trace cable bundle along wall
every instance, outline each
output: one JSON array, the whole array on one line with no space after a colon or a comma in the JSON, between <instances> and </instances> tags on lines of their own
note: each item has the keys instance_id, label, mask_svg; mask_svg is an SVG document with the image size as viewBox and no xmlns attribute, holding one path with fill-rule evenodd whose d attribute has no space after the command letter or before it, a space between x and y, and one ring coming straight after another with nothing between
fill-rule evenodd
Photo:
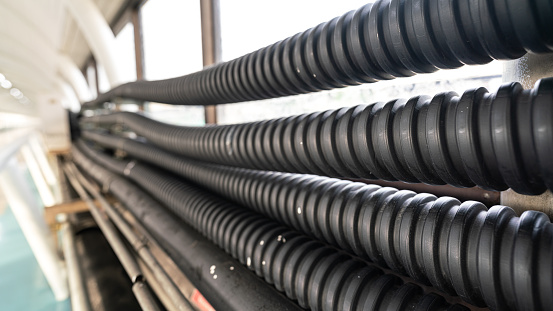
<instances>
[{"instance_id":1,"label":"cable bundle along wall","mask_svg":"<svg viewBox=\"0 0 553 311\"><path fill-rule=\"evenodd\" d=\"M550 1L538 0L484 0L462 1L412 0L382 0L367 5L269 46L231 61L182 77L157 81L136 81L119 86L87 103L84 107L92 107L119 97L181 105L210 105L264 99L311 92L432 72L441 69L457 68L465 64L484 64L494 59L517 59L528 51L543 53L553 51L553 6Z\"/></svg>"},{"instance_id":2,"label":"cable bundle along wall","mask_svg":"<svg viewBox=\"0 0 553 311\"><path fill-rule=\"evenodd\" d=\"M483 204L341 180L321 176L292 174L300 173L470 187L475 185L492 190L512 189L523 194L539 194L553 187L553 77L540 80L532 90L523 90L519 83L504 84L495 94L481 88L466 91L460 96L451 92L359 106L250 123L196 128L167 125L130 112L84 118L81 125L83 137L107 148L125 151L130 157L162 167L234 202L228 202L202 189L184 183L168 173L134 161L121 161L96 151L79 141L74 152L76 162L130 208L166 246L211 294L217 308L238 309L244 298L252 309L259 308L265 301L247 296L255 282L243 267L231 267L218 277L237 278L237 288L226 289L215 281L217 273L194 275L204 262L190 254L193 239L181 234L178 222L162 210L137 187L103 168L124 176L135 182L175 214L302 307L319 310L463 310L465 306L453 305L438 295L376 268L383 266L473 304L497 310L549 310L553 304L553 225L545 214L530 210L517 217L511 208L496 205L488 210ZM459 1L419 0L380 0L242 57L186 76L159 81L136 81L115 88L83 106L90 109L118 97L180 105L212 105L280 97L319 91L460 67L464 64L483 64L495 59L517 59L527 52L542 53L553 52L553 2L544 0L481 0ZM88 131L90 124L122 124L149 141L144 143ZM267 290L269 306L293 309L297 306ZM209 253L221 260L225 257L202 243ZM181 237L188 247L178 244Z\"/></svg>"},{"instance_id":3,"label":"cable bundle along wall","mask_svg":"<svg viewBox=\"0 0 553 311\"><path fill-rule=\"evenodd\" d=\"M420 96L405 100L400 99L366 106L358 106L252 123L206 127L181 127L164 124L133 113L118 113L82 119L88 123L121 123L156 145L194 159L234 166L259 169L317 174L339 177L355 177L435 184L448 184L460 187L480 186L485 189L502 190L509 188L524 194L541 194L548 188L553 191L553 121L553 78L541 79L532 90L523 90L519 83L506 84L495 93L489 93L483 88L468 90L460 97L453 93L442 93L432 97Z\"/></svg>"},{"instance_id":4,"label":"cable bundle along wall","mask_svg":"<svg viewBox=\"0 0 553 311\"><path fill-rule=\"evenodd\" d=\"M296 304L280 294L261 280L191 228L166 211L159 203L144 193L141 189L84 156L77 148L73 148L73 157L75 161L87 174L100 183L103 189L112 192L154 236L156 240L178 265L186 275L217 310L251 311L264 310L281 311L279 310L297 311L301 310ZM217 267L217 277L210 273L212 265ZM117 166L112 166L108 169L112 170Z\"/></svg>"},{"instance_id":5,"label":"cable bundle along wall","mask_svg":"<svg viewBox=\"0 0 553 311\"><path fill-rule=\"evenodd\" d=\"M517 310L523 310L526 305L546 306L553 303L545 293L553 288L553 268L549 265L538 264L553 261L553 226L545 214L528 210L519 219L511 209L503 206L495 206L488 211L483 204L475 202L462 203L455 199L411 192L324 177L232 168L182 159L146 144L116 137L85 132L83 136L107 147L123 150L133 157L165 168L225 197L300 231L414 278L450 294L456 294L476 305L487 305L496 310L506 310L515 305ZM532 284L541 295L512 290L518 284ZM103 166L112 166L113 160L102 157ZM530 238L527 232L533 232Z\"/></svg>"},{"instance_id":6,"label":"cable bundle along wall","mask_svg":"<svg viewBox=\"0 0 553 311\"><path fill-rule=\"evenodd\" d=\"M252 211L222 200L200 189L177 180L166 173L161 172L137 162L131 169L127 169L125 174L148 192L155 198L166 205L169 209L251 270L291 298L298 301L300 306L314 310L402 310L409 308L416 310L468 310L463 305L452 305L435 293L424 293L420 287L411 283L406 283L396 276L384 273L379 269L289 229ZM83 156L84 153L103 166L108 162L122 163L91 150L83 144L78 144L75 161L88 172L98 170L95 174L107 175L100 166ZM109 165L112 169L118 165ZM116 172L121 174L126 170Z\"/></svg>"}]
</instances>

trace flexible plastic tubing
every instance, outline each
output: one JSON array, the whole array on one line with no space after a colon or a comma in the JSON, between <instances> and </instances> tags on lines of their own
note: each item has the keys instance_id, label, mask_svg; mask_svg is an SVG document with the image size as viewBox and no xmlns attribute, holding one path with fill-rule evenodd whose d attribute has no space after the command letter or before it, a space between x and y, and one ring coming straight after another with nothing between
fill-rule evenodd
<instances>
[{"instance_id":1,"label":"flexible plastic tubing","mask_svg":"<svg viewBox=\"0 0 553 311\"><path fill-rule=\"evenodd\" d=\"M250 210L234 205L200 189L180 181L164 173L137 162L131 169L127 170L126 175L147 191L156 199L164 204L175 214L188 223L251 270L291 298L297 301L301 307L315 310L468 310L464 306L457 304L451 305L441 296L434 293L425 294L420 287L412 283L405 283L398 277L391 274L386 274L375 266L368 264L281 225ZM103 158L98 162L103 166L106 162L115 160L95 154L81 145L77 147L87 155L92 155L93 159ZM75 159L79 165L88 161L81 154ZM89 170L102 168L88 164Z\"/></svg>"},{"instance_id":2,"label":"flexible plastic tubing","mask_svg":"<svg viewBox=\"0 0 553 311\"><path fill-rule=\"evenodd\" d=\"M448 184L460 187L470 187L476 185L488 190L505 190L509 188L523 194L542 194L547 188L553 190L553 83L553 78L539 80L533 89L524 91L519 83L504 84L496 93L489 93L483 88L469 90L458 96L454 93L442 93L432 97L420 96L405 100L399 99L384 103L357 106L252 123L206 127L182 127L164 124L133 113L121 113L83 118L83 122L104 123L122 123L154 144L187 157L227 165L258 169L317 174L338 177L365 178L433 184Z\"/></svg>"},{"instance_id":3,"label":"flexible plastic tubing","mask_svg":"<svg viewBox=\"0 0 553 311\"><path fill-rule=\"evenodd\" d=\"M540 53L553 51L553 4L548 0L477 0L455 1L425 0L383 0L367 5L281 41L231 61L182 77L157 81L136 81L119 86L83 106L91 107L119 97L181 105L221 104L271 98L317 91L370 82L433 72L440 68L456 68L466 64L483 64L495 59L517 59L529 51Z\"/></svg>"},{"instance_id":4,"label":"flexible plastic tubing","mask_svg":"<svg viewBox=\"0 0 553 311\"><path fill-rule=\"evenodd\" d=\"M104 191L109 191L135 215L155 238L179 267L217 310L248 311L268 310L277 311L302 311L294 302L283 296L271 286L253 274L249 270L201 235L195 230L178 219L138 187L127 180L98 165L86 157L77 149L73 148L73 159L80 168L100 184ZM216 277L210 272L214 270L212 266L216 267Z\"/></svg>"},{"instance_id":5,"label":"flexible plastic tubing","mask_svg":"<svg viewBox=\"0 0 553 311\"><path fill-rule=\"evenodd\" d=\"M300 231L401 273L407 274L417 281L432 285L448 294L456 294L474 305L490 307L495 310L531 310L545 310L553 304L553 296L546 294L553 291L553 225L545 214L530 210L517 217L511 208L495 205L489 210L481 203L470 201L462 203L455 199L411 192L318 176L248 170L184 160L145 144L107 136L92 139L103 145L119 147L130 155L162 167L225 197ZM521 291L521 283L531 287ZM112 160L106 158L104 165Z\"/></svg>"}]
</instances>

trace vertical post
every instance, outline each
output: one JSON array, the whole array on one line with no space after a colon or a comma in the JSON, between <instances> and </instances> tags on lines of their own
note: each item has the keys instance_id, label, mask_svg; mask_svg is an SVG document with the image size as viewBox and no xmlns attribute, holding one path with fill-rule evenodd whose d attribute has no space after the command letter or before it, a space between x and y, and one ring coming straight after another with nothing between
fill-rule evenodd
<instances>
[{"instance_id":1,"label":"vertical post","mask_svg":"<svg viewBox=\"0 0 553 311\"><path fill-rule=\"evenodd\" d=\"M527 54L519 59L511 61L505 62L503 76L503 81L508 82L519 81L525 89L532 88L536 81L542 78L553 76L553 54L545 54L541 55L533 54ZM551 219L553 219L553 194L549 190L540 195L535 196L521 195L509 189L501 193L500 204L512 207L519 214L527 210L537 210L548 214Z\"/></svg>"},{"instance_id":2,"label":"vertical post","mask_svg":"<svg viewBox=\"0 0 553 311\"><path fill-rule=\"evenodd\" d=\"M145 80L144 51L142 29L141 4L138 4L131 9L131 21L133 26L134 34L135 57L136 69L136 80ZM138 107L139 111L144 111L144 102L139 102Z\"/></svg>"},{"instance_id":3,"label":"vertical post","mask_svg":"<svg viewBox=\"0 0 553 311\"><path fill-rule=\"evenodd\" d=\"M220 62L222 58L221 39L220 12L219 0L200 0L201 18L202 44L203 66L206 67ZM216 124L217 122L216 106L211 105L209 106L205 106L205 116L206 124Z\"/></svg>"},{"instance_id":4,"label":"vertical post","mask_svg":"<svg viewBox=\"0 0 553 311\"><path fill-rule=\"evenodd\" d=\"M99 74L98 65L96 60L93 56L91 59L91 62L94 69L94 81L97 95L101 94L99 86Z\"/></svg>"},{"instance_id":5,"label":"vertical post","mask_svg":"<svg viewBox=\"0 0 553 311\"><path fill-rule=\"evenodd\" d=\"M144 66L144 51L143 42L142 27L141 8L140 4L131 9L131 19L134 31L134 35L135 55L136 68L137 80L143 80L145 75Z\"/></svg>"}]
</instances>

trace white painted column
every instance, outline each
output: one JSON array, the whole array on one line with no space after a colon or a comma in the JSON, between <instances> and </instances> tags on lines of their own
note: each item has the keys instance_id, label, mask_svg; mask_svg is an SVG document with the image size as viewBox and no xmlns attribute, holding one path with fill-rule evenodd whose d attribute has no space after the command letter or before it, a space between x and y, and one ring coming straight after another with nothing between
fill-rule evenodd
<instances>
[{"instance_id":1,"label":"white painted column","mask_svg":"<svg viewBox=\"0 0 553 311\"><path fill-rule=\"evenodd\" d=\"M21 154L23 157L33 180L41 198L42 202L45 206L53 206L55 203L54 195L45 178L43 175L39 165L31 150L27 144L21 148Z\"/></svg>"},{"instance_id":2,"label":"white painted column","mask_svg":"<svg viewBox=\"0 0 553 311\"><path fill-rule=\"evenodd\" d=\"M13 130L6 131L0 135L0 173L4 168L15 155L19 150L29 139L33 131L29 129L11 129Z\"/></svg>"},{"instance_id":3,"label":"white painted column","mask_svg":"<svg viewBox=\"0 0 553 311\"><path fill-rule=\"evenodd\" d=\"M51 166L46 156L45 148L44 147L42 141L39 136L35 135L29 139L29 146L38 162L46 180L48 184L52 187L58 183L58 179Z\"/></svg>"},{"instance_id":4,"label":"white painted column","mask_svg":"<svg viewBox=\"0 0 553 311\"><path fill-rule=\"evenodd\" d=\"M62 203L63 198L60 181L53 169L52 163L48 160L43 140L41 136L37 132L37 135L33 135L29 140L29 146L34 156L38 163L44 177L50 188L53 192L56 205L57 204ZM55 161L53 166L57 168L57 164Z\"/></svg>"},{"instance_id":5,"label":"white painted column","mask_svg":"<svg viewBox=\"0 0 553 311\"><path fill-rule=\"evenodd\" d=\"M106 71L110 85L112 88L122 83L122 78L121 69L118 65L117 57L115 51L115 37L108 24L93 0L65 0L65 5L77 23L95 57L104 67Z\"/></svg>"},{"instance_id":6,"label":"white painted column","mask_svg":"<svg viewBox=\"0 0 553 311\"><path fill-rule=\"evenodd\" d=\"M54 294L55 298L59 301L64 300L68 298L68 289L66 281L66 272L57 255L54 246L52 236L43 218L38 202L34 199L33 193L24 179L21 172L18 168L15 158L12 159L5 169L0 174L0 186L17 221L23 232L26 239Z\"/></svg>"}]
</instances>

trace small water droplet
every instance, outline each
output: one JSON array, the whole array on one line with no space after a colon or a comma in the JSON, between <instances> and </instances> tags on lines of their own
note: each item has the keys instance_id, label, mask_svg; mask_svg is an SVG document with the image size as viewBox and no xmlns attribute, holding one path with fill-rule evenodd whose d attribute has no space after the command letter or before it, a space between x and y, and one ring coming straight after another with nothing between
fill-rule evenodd
<instances>
[{"instance_id":1,"label":"small water droplet","mask_svg":"<svg viewBox=\"0 0 553 311\"><path fill-rule=\"evenodd\" d=\"M264 241L262 239L259 244L262 246L264 245Z\"/></svg>"},{"instance_id":2,"label":"small water droplet","mask_svg":"<svg viewBox=\"0 0 553 311\"><path fill-rule=\"evenodd\" d=\"M231 265L229 269L232 271L234 270L234 267L232 266Z\"/></svg>"},{"instance_id":3,"label":"small water droplet","mask_svg":"<svg viewBox=\"0 0 553 311\"><path fill-rule=\"evenodd\" d=\"M279 243L282 239L282 235L280 235L277 237L277 241L279 241Z\"/></svg>"},{"instance_id":4,"label":"small water droplet","mask_svg":"<svg viewBox=\"0 0 553 311\"><path fill-rule=\"evenodd\" d=\"M213 275L213 279L217 279L217 275Z\"/></svg>"},{"instance_id":5,"label":"small water droplet","mask_svg":"<svg viewBox=\"0 0 553 311\"><path fill-rule=\"evenodd\" d=\"M247 265L248 267L251 266L251 259L249 256L247 259Z\"/></svg>"},{"instance_id":6,"label":"small water droplet","mask_svg":"<svg viewBox=\"0 0 553 311\"><path fill-rule=\"evenodd\" d=\"M262 265L265 265L267 263L264 261L262 261Z\"/></svg>"},{"instance_id":7,"label":"small water droplet","mask_svg":"<svg viewBox=\"0 0 553 311\"><path fill-rule=\"evenodd\" d=\"M298 207L297 209L297 213L300 214L302 213L301 207Z\"/></svg>"}]
</instances>

